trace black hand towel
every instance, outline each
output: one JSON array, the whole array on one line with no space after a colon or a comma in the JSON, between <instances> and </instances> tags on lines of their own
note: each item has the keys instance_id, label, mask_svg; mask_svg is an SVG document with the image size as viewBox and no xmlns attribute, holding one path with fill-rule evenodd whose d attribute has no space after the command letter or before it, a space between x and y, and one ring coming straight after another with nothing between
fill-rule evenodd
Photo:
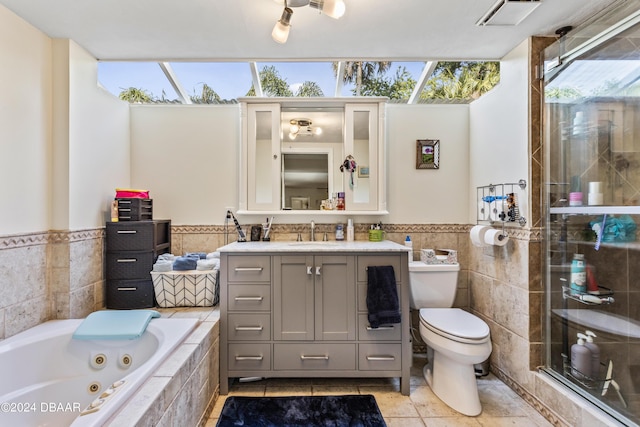
<instances>
[{"instance_id":1,"label":"black hand towel","mask_svg":"<svg viewBox=\"0 0 640 427\"><path fill-rule=\"evenodd\" d=\"M367 297L368 319L371 327L376 328L383 324L401 323L401 315L399 309L399 303L393 266L369 266L367 269L368 282L367 291Z\"/></svg>"}]
</instances>

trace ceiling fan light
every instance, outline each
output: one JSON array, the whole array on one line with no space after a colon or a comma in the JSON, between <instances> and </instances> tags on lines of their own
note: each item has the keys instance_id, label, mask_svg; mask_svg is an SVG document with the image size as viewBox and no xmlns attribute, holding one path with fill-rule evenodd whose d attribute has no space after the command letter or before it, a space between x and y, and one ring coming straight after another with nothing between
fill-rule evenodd
<instances>
[{"instance_id":1,"label":"ceiling fan light","mask_svg":"<svg viewBox=\"0 0 640 427\"><path fill-rule=\"evenodd\" d=\"M316 128L313 128L313 131L314 135L321 135L322 133L322 128L318 127L314 127Z\"/></svg>"},{"instance_id":2,"label":"ceiling fan light","mask_svg":"<svg viewBox=\"0 0 640 427\"><path fill-rule=\"evenodd\" d=\"M290 20L293 13L292 9L288 8L284 8L281 19L277 21L273 28L272 35L273 40L277 42L282 44L286 43L289 35L290 29Z\"/></svg>"},{"instance_id":3,"label":"ceiling fan light","mask_svg":"<svg viewBox=\"0 0 640 427\"><path fill-rule=\"evenodd\" d=\"M294 124L290 126L290 132L294 134L296 134L298 133L300 129L298 125L296 124Z\"/></svg>"}]
</instances>

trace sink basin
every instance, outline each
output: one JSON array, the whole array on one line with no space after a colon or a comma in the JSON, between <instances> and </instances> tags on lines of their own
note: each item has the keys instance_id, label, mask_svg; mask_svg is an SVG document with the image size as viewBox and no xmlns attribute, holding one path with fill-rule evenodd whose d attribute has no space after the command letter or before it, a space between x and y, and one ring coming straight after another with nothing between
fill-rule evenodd
<instances>
[{"instance_id":1,"label":"sink basin","mask_svg":"<svg viewBox=\"0 0 640 427\"><path fill-rule=\"evenodd\" d=\"M340 244L339 243L327 241L297 241L293 242L289 242L288 245L293 246L314 247L318 247L337 246Z\"/></svg>"}]
</instances>

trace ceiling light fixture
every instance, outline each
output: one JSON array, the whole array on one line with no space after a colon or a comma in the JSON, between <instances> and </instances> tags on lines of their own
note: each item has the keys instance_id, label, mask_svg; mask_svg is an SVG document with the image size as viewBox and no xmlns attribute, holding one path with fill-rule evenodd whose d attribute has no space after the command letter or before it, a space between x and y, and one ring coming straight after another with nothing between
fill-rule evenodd
<instances>
[{"instance_id":1,"label":"ceiling light fixture","mask_svg":"<svg viewBox=\"0 0 640 427\"><path fill-rule=\"evenodd\" d=\"M312 126L312 122L311 119L303 118L299 118L297 119L291 119L289 123L290 123L290 127L289 138L294 141L298 135L307 136L322 135L322 128Z\"/></svg>"},{"instance_id":2,"label":"ceiling light fixture","mask_svg":"<svg viewBox=\"0 0 640 427\"><path fill-rule=\"evenodd\" d=\"M291 26L290 23L293 12L292 7L298 7L309 6L318 10L330 17L335 19L339 19L344 15L346 8L344 0L284 0L284 9L280 18L276 23L272 32L272 38L277 42L283 44L287 41ZM282 1L275 0L281 3Z\"/></svg>"}]
</instances>

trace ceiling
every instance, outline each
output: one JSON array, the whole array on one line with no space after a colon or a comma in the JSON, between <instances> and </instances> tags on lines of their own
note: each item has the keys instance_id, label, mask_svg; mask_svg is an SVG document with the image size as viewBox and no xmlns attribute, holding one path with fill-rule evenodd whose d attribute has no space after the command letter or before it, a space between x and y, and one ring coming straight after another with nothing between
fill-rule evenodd
<instances>
[{"instance_id":1,"label":"ceiling","mask_svg":"<svg viewBox=\"0 0 640 427\"><path fill-rule=\"evenodd\" d=\"M334 20L309 7L293 8L291 32L287 44L277 44L270 36L274 24L280 17L283 6L274 0L134 0L83 1L71 0L0 0L3 5L52 38L67 38L75 41L99 60L142 60L165 61L194 60L303 61L326 60L479 60L500 59L526 38L533 35L554 35L556 28L568 25L575 26L616 0L541 0L540 6L517 26L490 26L480 27L474 24L495 4L497 0L345 0L347 13L339 20Z\"/></svg>"}]
</instances>

